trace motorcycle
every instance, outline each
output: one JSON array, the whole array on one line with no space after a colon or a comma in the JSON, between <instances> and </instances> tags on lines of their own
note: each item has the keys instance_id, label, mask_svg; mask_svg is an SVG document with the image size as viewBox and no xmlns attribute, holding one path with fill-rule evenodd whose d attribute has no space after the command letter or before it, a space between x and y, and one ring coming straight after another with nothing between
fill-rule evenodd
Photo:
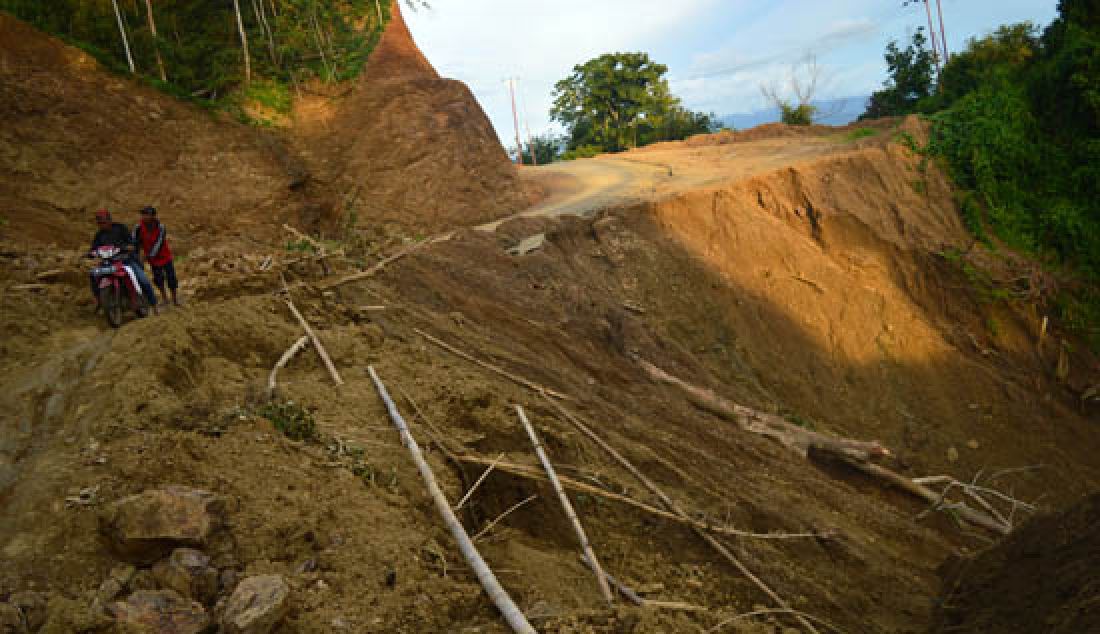
<instances>
[{"instance_id":1,"label":"motorcycle","mask_svg":"<svg viewBox=\"0 0 1100 634\"><path fill-rule=\"evenodd\" d=\"M116 246L104 245L94 250L89 256L100 260L100 264L91 270L99 301L100 308L104 311L108 324L113 328L119 328L122 323L124 308L131 307L140 319L148 315L148 301L143 294L136 277L127 264L127 255Z\"/></svg>"}]
</instances>

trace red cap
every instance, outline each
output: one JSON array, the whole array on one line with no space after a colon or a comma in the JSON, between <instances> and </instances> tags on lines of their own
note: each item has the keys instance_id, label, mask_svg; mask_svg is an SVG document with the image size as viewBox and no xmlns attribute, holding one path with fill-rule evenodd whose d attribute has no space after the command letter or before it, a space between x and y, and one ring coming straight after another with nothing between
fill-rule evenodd
<instances>
[{"instance_id":1,"label":"red cap","mask_svg":"<svg viewBox=\"0 0 1100 634\"><path fill-rule=\"evenodd\" d=\"M111 216L110 212L106 209L101 209L96 211L95 216L96 222L108 222L111 220Z\"/></svg>"}]
</instances>

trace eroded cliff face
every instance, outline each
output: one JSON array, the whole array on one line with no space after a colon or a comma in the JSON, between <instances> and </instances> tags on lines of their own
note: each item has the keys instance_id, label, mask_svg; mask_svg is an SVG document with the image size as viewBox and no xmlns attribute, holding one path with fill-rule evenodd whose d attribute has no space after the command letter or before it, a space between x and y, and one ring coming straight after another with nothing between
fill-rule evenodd
<instances>
[{"instance_id":1,"label":"eroded cliff face","mask_svg":"<svg viewBox=\"0 0 1100 634\"><path fill-rule=\"evenodd\" d=\"M458 81L441 78L414 42L402 16L398 2L394 2L392 20L362 75L348 94L337 98L308 98L300 102L296 118L302 151L321 177L360 202L359 223L386 223L405 229L432 231L489 221L520 209L525 201L516 170L507 157L490 122L468 87Z\"/></svg>"}]
</instances>

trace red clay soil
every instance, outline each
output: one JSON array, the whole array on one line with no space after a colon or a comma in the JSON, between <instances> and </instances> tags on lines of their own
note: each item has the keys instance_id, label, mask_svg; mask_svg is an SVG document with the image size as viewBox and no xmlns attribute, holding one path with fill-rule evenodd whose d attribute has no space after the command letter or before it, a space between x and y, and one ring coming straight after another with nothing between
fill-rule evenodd
<instances>
[{"instance_id":1,"label":"red clay soil","mask_svg":"<svg viewBox=\"0 0 1100 634\"><path fill-rule=\"evenodd\" d=\"M1073 634L1100 631L1100 495L1091 495L1065 511L1035 519L996 546L972 558L958 560L947 566L946 591L941 603L933 632L971 634L995 632L1001 634Z\"/></svg>"},{"instance_id":2,"label":"red clay soil","mask_svg":"<svg viewBox=\"0 0 1100 634\"><path fill-rule=\"evenodd\" d=\"M359 221L365 225L394 225L403 230L438 230L488 221L525 207L526 199L516 171L505 153L491 123L465 83L440 78L413 41L396 2L392 6L393 18L358 84L347 97L337 103L307 98L298 104L296 119L300 148L313 166L340 190L360 202Z\"/></svg>"}]
</instances>

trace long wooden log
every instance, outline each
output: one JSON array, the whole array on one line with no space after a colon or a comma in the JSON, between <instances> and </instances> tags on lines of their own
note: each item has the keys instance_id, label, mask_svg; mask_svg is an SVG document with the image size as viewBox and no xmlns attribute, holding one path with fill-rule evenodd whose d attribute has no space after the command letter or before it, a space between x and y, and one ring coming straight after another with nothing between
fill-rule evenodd
<instances>
[{"instance_id":1,"label":"long wooden log","mask_svg":"<svg viewBox=\"0 0 1100 634\"><path fill-rule=\"evenodd\" d=\"M376 388L386 407L388 413L418 469L438 511L458 545L464 557L473 570L484 589L513 631L519 634L537 634L518 607L501 585L476 548L452 510L450 505L435 479L433 472L423 456L405 421L387 391L385 386L373 366L368 366L368 372Z\"/></svg>"},{"instance_id":2,"label":"long wooden log","mask_svg":"<svg viewBox=\"0 0 1100 634\"><path fill-rule=\"evenodd\" d=\"M270 373L267 386L268 396L269 399L274 398L277 385L276 381L278 371L284 367L288 362L310 342L308 335L300 338L286 351L273 367Z\"/></svg>"},{"instance_id":3,"label":"long wooden log","mask_svg":"<svg viewBox=\"0 0 1100 634\"><path fill-rule=\"evenodd\" d=\"M730 402L711 391L688 383L643 360L638 360L644 371L654 380L676 386L685 392L692 403L705 410L737 424L745 430L772 438L804 457L813 449L837 456L844 462L863 472L886 482L914 496L933 504L943 503L943 496L927 487L876 463L871 462L872 458L891 454L878 443L838 438L804 429L788 422L777 416L761 412ZM1005 536L1011 531L1011 527L987 514L961 503L951 505L962 519Z\"/></svg>"},{"instance_id":4,"label":"long wooden log","mask_svg":"<svg viewBox=\"0 0 1100 634\"><path fill-rule=\"evenodd\" d=\"M686 519L690 519L684 510L667 496L664 491L643 474L630 462L594 432L577 417L560 405L544 395L544 398L581 432L590 438L606 451L622 466L632 473L647 488L663 502L668 510ZM781 608L789 610L791 609L784 599L775 592L742 562L723 544L702 529L692 526L697 535L716 551L772 601ZM819 634L816 628L806 619L796 614L795 618L809 633Z\"/></svg>"},{"instance_id":5,"label":"long wooden log","mask_svg":"<svg viewBox=\"0 0 1100 634\"><path fill-rule=\"evenodd\" d=\"M594 571L600 591L609 606L613 603L614 599L603 570L597 558L580 521L558 478L557 474L536 432L526 416L524 409L518 404L514 406L518 416L553 487L580 543L588 564Z\"/></svg>"},{"instance_id":6,"label":"long wooden log","mask_svg":"<svg viewBox=\"0 0 1100 634\"><path fill-rule=\"evenodd\" d=\"M468 361L497 374L538 393L543 393L558 399L570 401L575 400L569 396L533 382L490 363L481 360L441 340L418 328L413 328L415 332L434 344Z\"/></svg>"},{"instance_id":7,"label":"long wooden log","mask_svg":"<svg viewBox=\"0 0 1100 634\"><path fill-rule=\"evenodd\" d=\"M288 293L285 301L291 312L298 321L312 342L327 370L337 386L343 385L343 381L319 338L291 300Z\"/></svg>"}]
</instances>

